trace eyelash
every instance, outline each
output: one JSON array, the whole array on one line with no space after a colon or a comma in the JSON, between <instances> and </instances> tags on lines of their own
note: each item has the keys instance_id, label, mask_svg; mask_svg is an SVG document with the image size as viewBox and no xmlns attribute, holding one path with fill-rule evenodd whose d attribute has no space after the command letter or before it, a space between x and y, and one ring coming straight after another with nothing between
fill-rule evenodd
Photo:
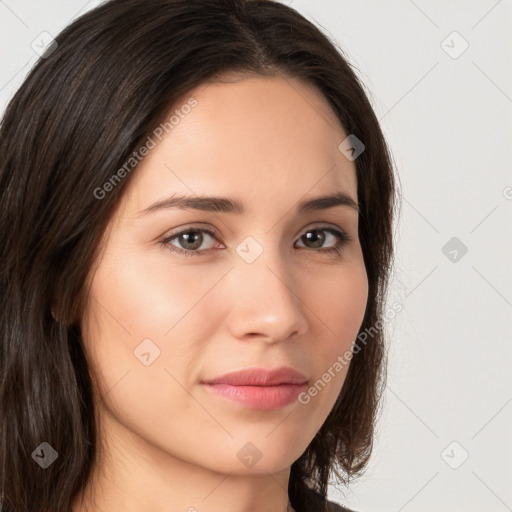
<instances>
[{"instance_id":1,"label":"eyelash","mask_svg":"<svg viewBox=\"0 0 512 512\"><path fill-rule=\"evenodd\" d=\"M161 246L172 252L188 256L195 256L207 252L207 250L190 250L182 249L171 244L170 241L185 233L197 232L206 233L213 238L216 238L216 233L206 228L188 228L178 232L172 233L167 236L159 242ZM315 252L321 252L335 256L340 255L343 251L346 244L352 242L352 238L346 232L329 227L309 228L299 239L307 233L313 231L325 231L331 233L339 239L339 243L334 247L324 249L310 249Z\"/></svg>"}]
</instances>

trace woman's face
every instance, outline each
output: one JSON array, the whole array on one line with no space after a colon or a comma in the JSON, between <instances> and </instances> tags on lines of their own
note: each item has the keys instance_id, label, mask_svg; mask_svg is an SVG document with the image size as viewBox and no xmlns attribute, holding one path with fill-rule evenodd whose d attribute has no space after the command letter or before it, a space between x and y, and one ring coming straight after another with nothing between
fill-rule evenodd
<instances>
[{"instance_id":1,"label":"woman's face","mask_svg":"<svg viewBox=\"0 0 512 512\"><path fill-rule=\"evenodd\" d=\"M356 164L337 148L347 136L331 108L317 91L295 80L280 78L251 78L240 81L204 85L189 92L165 119L178 110L172 129L160 129L148 144L148 153L137 167L104 236L102 252L91 274L88 310L82 320L84 341L101 396L98 403L101 422L112 436L129 442L129 449L158 457L159 464L174 459L223 473L274 472L287 468L302 454L329 414L343 385L349 367L342 354L351 349L362 322L368 297L368 282L358 235L358 211L346 204L299 210L299 204L321 196L342 193L357 202ZM213 391L204 382L234 371L252 368L274 369L282 366L294 368L308 379L299 390L290 386L259 388L223 388L240 393L241 400L233 400ZM196 199L205 196L229 198L243 206L243 213L225 208L210 209L212 201L197 209L160 203L179 196ZM344 241L336 232L346 233L350 240ZM279 405L284 395L292 399Z\"/></svg>"}]
</instances>

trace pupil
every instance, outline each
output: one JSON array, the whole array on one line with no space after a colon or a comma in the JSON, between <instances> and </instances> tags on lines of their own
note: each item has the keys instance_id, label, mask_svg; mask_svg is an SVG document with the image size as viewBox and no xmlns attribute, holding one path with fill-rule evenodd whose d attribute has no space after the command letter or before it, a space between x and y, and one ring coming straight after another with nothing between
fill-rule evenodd
<instances>
[{"instance_id":1,"label":"pupil","mask_svg":"<svg viewBox=\"0 0 512 512\"><path fill-rule=\"evenodd\" d=\"M194 231L190 231L192 232L186 233L181 235L182 237L185 241L185 246L183 246L187 249L196 249L200 246L202 241L202 237L201 233ZM186 245L187 243L192 245L192 247ZM190 233L194 233L191 236ZM195 241L191 239L195 238Z\"/></svg>"},{"instance_id":2,"label":"pupil","mask_svg":"<svg viewBox=\"0 0 512 512\"><path fill-rule=\"evenodd\" d=\"M318 234L322 232L318 231L310 231L305 235L308 241L313 241L314 247L321 247L323 244L325 236L322 234Z\"/></svg>"}]
</instances>

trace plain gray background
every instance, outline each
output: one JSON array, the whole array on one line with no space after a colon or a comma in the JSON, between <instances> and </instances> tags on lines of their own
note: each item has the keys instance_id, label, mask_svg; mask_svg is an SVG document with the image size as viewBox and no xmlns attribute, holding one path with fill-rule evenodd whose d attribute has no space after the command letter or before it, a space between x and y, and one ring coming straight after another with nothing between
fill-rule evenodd
<instances>
[{"instance_id":1,"label":"plain gray background","mask_svg":"<svg viewBox=\"0 0 512 512\"><path fill-rule=\"evenodd\" d=\"M384 1L289 0L285 1L311 20L339 44L368 88L370 98L392 150L401 185L402 209L396 224L397 261L388 303L398 301L404 309L385 325L390 345L389 383L380 420L372 460L366 473L346 490L331 485L328 496L360 512L404 512L442 510L473 512L512 510L512 436L512 378L509 371L512 348L512 241L512 149L512 0L488 1L394 0ZM101 2L80 0L0 0L0 112L39 57L32 47L43 31L56 36L70 21Z\"/></svg>"}]
</instances>

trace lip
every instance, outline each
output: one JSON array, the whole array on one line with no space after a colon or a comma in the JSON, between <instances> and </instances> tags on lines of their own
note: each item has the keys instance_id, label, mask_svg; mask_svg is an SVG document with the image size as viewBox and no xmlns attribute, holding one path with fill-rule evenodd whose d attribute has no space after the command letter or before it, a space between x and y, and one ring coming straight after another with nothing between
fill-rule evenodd
<instances>
[{"instance_id":1,"label":"lip","mask_svg":"<svg viewBox=\"0 0 512 512\"><path fill-rule=\"evenodd\" d=\"M252 368L242 370L228 373L222 376L202 381L207 384L226 384L236 386L273 386L283 384L302 384L308 381L306 376L291 367L282 366L274 369Z\"/></svg>"},{"instance_id":2,"label":"lip","mask_svg":"<svg viewBox=\"0 0 512 512\"><path fill-rule=\"evenodd\" d=\"M248 408L258 410L274 410L294 402L298 396L306 387L307 377L290 367L280 367L275 369L253 368L229 373L220 377L203 381L206 389L227 399L238 402Z\"/></svg>"}]
</instances>

